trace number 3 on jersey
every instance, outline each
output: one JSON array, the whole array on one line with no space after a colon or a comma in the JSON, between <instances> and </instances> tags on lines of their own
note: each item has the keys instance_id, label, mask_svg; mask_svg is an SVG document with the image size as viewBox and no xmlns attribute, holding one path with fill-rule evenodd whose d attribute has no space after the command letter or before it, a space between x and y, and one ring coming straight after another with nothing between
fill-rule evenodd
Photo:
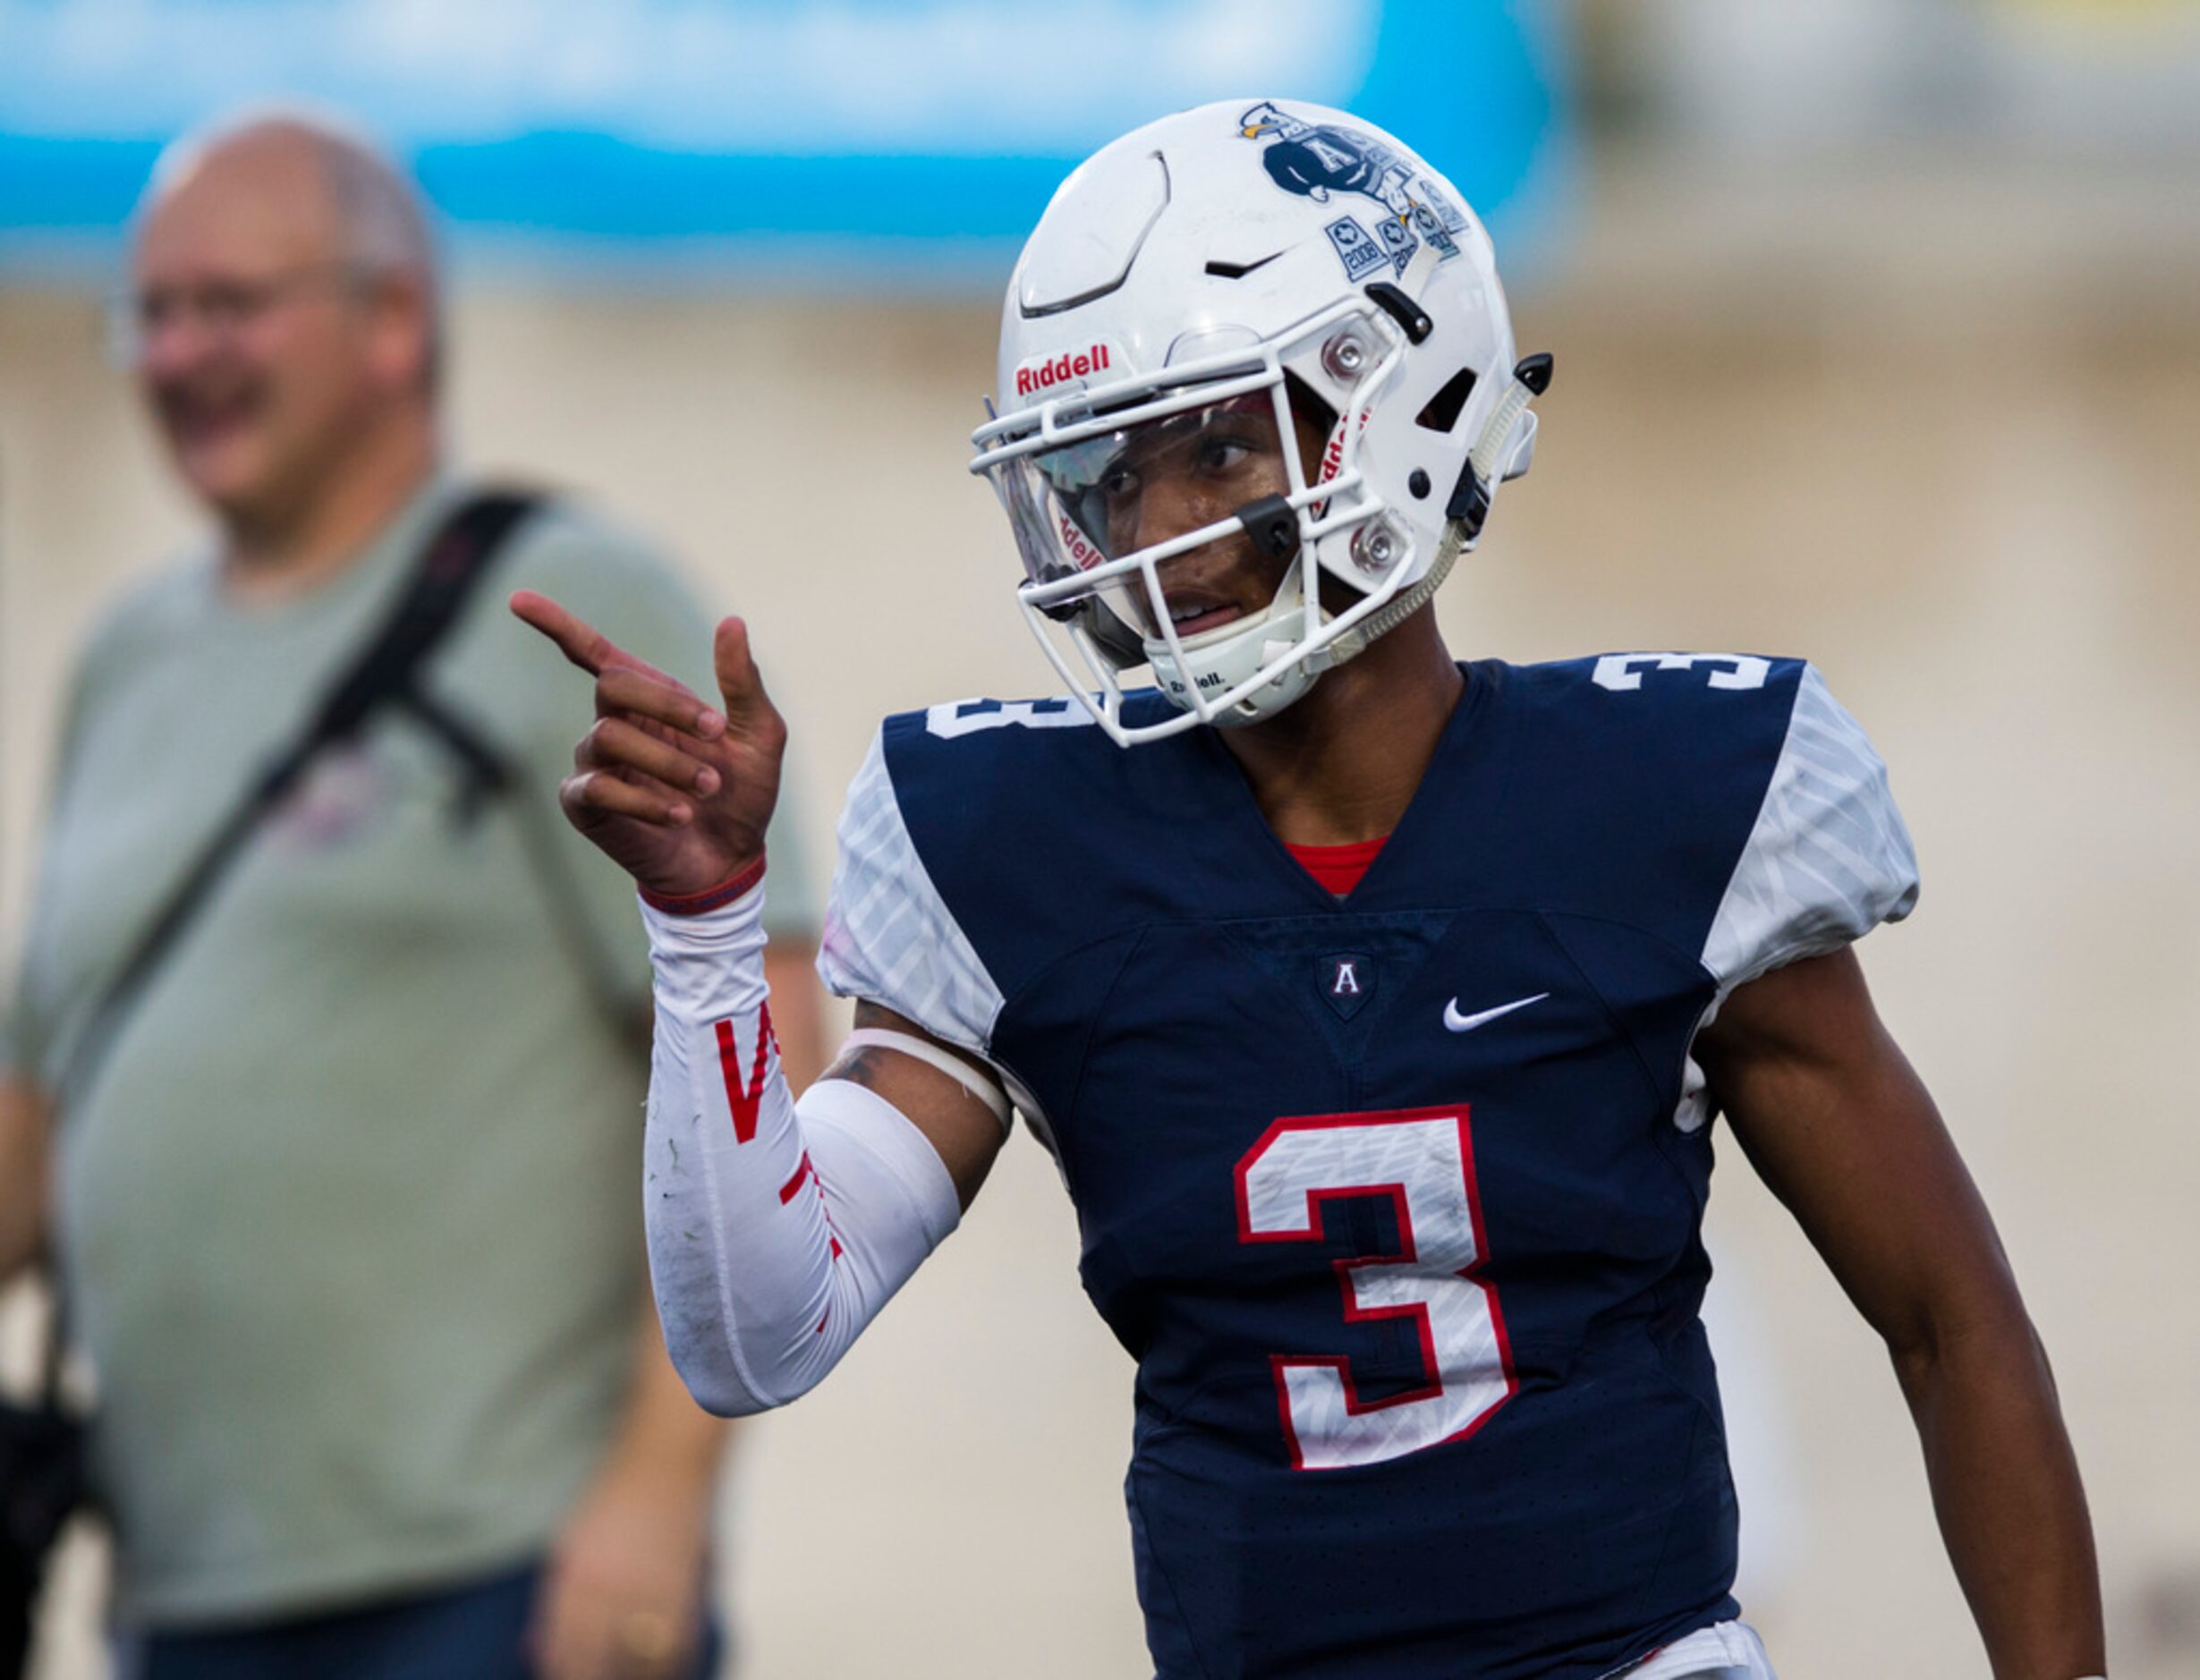
<instances>
[{"instance_id":1,"label":"number 3 on jersey","mask_svg":"<svg viewBox=\"0 0 2200 1680\"><path fill-rule=\"evenodd\" d=\"M1270 1356L1283 1425L1295 1468L1314 1470L1376 1464L1464 1437L1477 1429L1516 1390L1501 1312L1493 1289L1473 1275L1487 1256L1465 1105L1445 1107L1280 1119L1236 1165L1236 1185L1239 1240L1247 1243L1322 1241L1322 1203L1345 1197L1389 1196L1395 1205L1401 1252L1335 1261L1346 1321L1403 1318L1418 1329L1426 1380L1404 1393L1363 1402L1346 1356L1280 1353Z\"/></svg>"}]
</instances>

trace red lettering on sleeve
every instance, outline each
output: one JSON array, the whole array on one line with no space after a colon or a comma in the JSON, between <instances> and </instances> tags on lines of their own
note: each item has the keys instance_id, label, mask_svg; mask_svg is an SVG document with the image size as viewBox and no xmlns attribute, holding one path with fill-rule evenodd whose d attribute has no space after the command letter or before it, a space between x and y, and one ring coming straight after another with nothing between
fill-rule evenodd
<instances>
[{"instance_id":1,"label":"red lettering on sleeve","mask_svg":"<svg viewBox=\"0 0 2200 1680\"><path fill-rule=\"evenodd\" d=\"M768 1049L777 1048L767 1002L760 1007L752 1066L745 1080L743 1076L741 1051L734 1038L732 1021L723 1019L715 1023L721 1068L737 1143L745 1143L754 1139L768 1066Z\"/></svg>"},{"instance_id":2,"label":"red lettering on sleeve","mask_svg":"<svg viewBox=\"0 0 2200 1680\"><path fill-rule=\"evenodd\" d=\"M798 1192L804 1182L811 1176L814 1168L808 1152L804 1150L796 1172L779 1192L779 1200L783 1206L790 1202Z\"/></svg>"}]
</instances>

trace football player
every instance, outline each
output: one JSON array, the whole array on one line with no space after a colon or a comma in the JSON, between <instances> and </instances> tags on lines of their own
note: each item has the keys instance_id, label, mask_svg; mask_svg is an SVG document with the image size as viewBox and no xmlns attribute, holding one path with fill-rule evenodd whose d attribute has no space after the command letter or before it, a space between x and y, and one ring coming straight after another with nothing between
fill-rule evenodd
<instances>
[{"instance_id":1,"label":"football player","mask_svg":"<svg viewBox=\"0 0 2200 1680\"><path fill-rule=\"evenodd\" d=\"M2073 1680L2104 1666L2090 1526L2049 1371L1983 1207L1925 1091L1876 1016L1849 943L1914 904L1915 867L1880 759L1813 667L1790 659L1649 652L1527 666L1453 661L1430 598L1530 457L1549 357L1517 358L1488 238L1448 184L1397 140L1334 110L1243 101L1170 116L1105 148L1064 183L1023 252L1004 309L998 412L974 438L1026 564L1020 602L1072 692L1055 700L949 703L887 720L849 793L820 968L857 1022L832 1073L793 1102L777 1069L760 957L763 844L784 734L737 619L720 625L710 704L538 596L514 605L595 677L599 716L562 792L570 819L638 880L656 962L658 1026L647 1133L651 1265L669 1346L700 1401L729 1414L784 1404L813 1386L962 1216L1019 1112L1059 1163L1079 1214L1084 1287L1138 1365L1128 1506L1150 1648L1162 1676L1764 1676L1772 1671L1731 1595L1737 1527L1712 1358L1698 1319L1713 1116L1720 1113L1886 1344L1918 1427L1946 1542L1998 1676ZM1265 155L1311 140L1385 165L1402 202L1299 191Z\"/></svg>"}]
</instances>

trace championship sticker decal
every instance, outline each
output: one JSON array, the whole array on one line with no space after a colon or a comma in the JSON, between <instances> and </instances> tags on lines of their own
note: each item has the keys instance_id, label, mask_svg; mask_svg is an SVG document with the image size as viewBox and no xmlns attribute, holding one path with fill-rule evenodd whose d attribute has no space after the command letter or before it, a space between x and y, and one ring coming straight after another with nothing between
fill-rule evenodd
<instances>
[{"instance_id":1,"label":"championship sticker decal","mask_svg":"<svg viewBox=\"0 0 2200 1680\"><path fill-rule=\"evenodd\" d=\"M1324 230L1343 262L1349 279L1356 283L1364 275L1386 266L1385 251L1354 217L1344 216L1329 225Z\"/></svg>"},{"instance_id":2,"label":"championship sticker decal","mask_svg":"<svg viewBox=\"0 0 2200 1680\"><path fill-rule=\"evenodd\" d=\"M1398 274L1403 274L1419 243L1402 221L1386 220L1378 224L1379 232Z\"/></svg>"}]
</instances>

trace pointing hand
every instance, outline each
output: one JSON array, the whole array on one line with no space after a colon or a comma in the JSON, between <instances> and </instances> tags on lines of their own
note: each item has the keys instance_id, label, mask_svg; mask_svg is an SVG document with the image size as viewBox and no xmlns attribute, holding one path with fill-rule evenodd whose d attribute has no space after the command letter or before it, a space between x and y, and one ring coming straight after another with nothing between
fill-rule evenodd
<instances>
[{"instance_id":1,"label":"pointing hand","mask_svg":"<svg viewBox=\"0 0 2200 1680\"><path fill-rule=\"evenodd\" d=\"M510 598L511 610L595 679L596 722L574 750L574 772L560 784L560 803L572 824L652 894L682 897L709 890L743 871L762 856L765 833L777 797L786 729L762 686L742 619L729 616L718 624L713 659L722 705L713 708L677 681L621 649L600 632L548 597L522 590Z\"/></svg>"}]
</instances>

